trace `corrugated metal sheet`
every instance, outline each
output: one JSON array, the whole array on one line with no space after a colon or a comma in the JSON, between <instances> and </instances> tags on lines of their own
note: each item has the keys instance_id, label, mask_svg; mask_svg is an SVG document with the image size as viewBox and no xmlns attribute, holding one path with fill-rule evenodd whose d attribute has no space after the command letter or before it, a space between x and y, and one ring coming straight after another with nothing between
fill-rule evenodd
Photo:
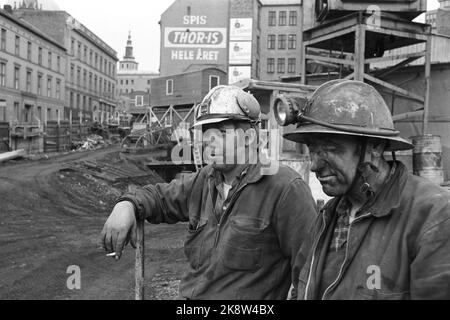
<instances>
[{"instance_id":1,"label":"corrugated metal sheet","mask_svg":"<svg viewBox=\"0 0 450 320\"><path fill-rule=\"evenodd\" d=\"M431 42L431 63L450 63L450 37L441 35L433 34ZM404 47L393 50L389 50L385 52L384 56L412 53L423 51L425 50L425 43L418 44ZM394 60L392 61L376 63L371 64L371 68L383 69L394 65L400 62L402 60ZM421 58L416 60L408 65L424 65L425 58Z\"/></svg>"}]
</instances>

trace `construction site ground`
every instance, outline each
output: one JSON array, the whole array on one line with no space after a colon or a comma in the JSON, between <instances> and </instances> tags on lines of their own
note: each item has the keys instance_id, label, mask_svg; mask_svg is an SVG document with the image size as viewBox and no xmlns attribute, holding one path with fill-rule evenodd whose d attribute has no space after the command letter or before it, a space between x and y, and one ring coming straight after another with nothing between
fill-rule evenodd
<instances>
[{"instance_id":1,"label":"construction site ground","mask_svg":"<svg viewBox=\"0 0 450 320\"><path fill-rule=\"evenodd\" d=\"M132 155L121 153L117 147L92 151L63 154L48 159L11 161L0 165L0 299L134 299L134 250L128 246L120 262L106 257L100 246L99 235L117 197L125 190L130 182L139 185L160 182L161 178L147 169L143 163L145 155ZM186 224L166 225L155 225L146 224L146 258L145 299L167 300L178 299L178 283L186 267L186 260L183 250L183 244L186 228ZM67 163L78 163L84 161L114 168L119 168L141 173L147 177L130 181L114 182L99 178L87 171L69 169ZM73 274L68 272L69 266L79 266L81 273L81 289L70 290L67 285L67 280Z\"/></svg>"}]
</instances>

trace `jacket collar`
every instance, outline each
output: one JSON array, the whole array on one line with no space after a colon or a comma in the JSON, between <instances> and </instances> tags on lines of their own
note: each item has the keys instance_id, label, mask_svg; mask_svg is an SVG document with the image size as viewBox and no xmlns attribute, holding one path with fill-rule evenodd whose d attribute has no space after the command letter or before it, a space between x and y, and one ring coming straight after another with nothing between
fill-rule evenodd
<instances>
[{"instance_id":1,"label":"jacket collar","mask_svg":"<svg viewBox=\"0 0 450 320\"><path fill-rule=\"evenodd\" d=\"M244 167L240 174L236 177L240 180L245 179L246 183L249 184L255 183L262 179L263 176L261 172L262 172L262 167L260 163L256 164L250 164ZM216 180L220 180L218 176L220 173L211 166L213 165L209 165L205 168L207 171L207 173L210 178Z\"/></svg>"},{"instance_id":2,"label":"jacket collar","mask_svg":"<svg viewBox=\"0 0 450 320\"><path fill-rule=\"evenodd\" d=\"M401 200L401 195L408 179L408 172L405 166L400 162L389 162L391 168L395 165L394 171L389 179L380 189L373 199L363 206L363 210L378 218L386 216L391 214L393 209L399 207ZM326 220L329 220L334 212L342 197L335 197L325 205L322 211L324 211Z\"/></svg>"}]
</instances>

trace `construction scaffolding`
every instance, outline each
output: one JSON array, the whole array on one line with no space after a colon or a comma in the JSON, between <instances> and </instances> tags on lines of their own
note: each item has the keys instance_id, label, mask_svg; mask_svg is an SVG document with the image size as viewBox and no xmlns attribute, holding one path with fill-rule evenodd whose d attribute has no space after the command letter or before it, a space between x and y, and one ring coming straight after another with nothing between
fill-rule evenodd
<instances>
[{"instance_id":1,"label":"construction scaffolding","mask_svg":"<svg viewBox=\"0 0 450 320\"><path fill-rule=\"evenodd\" d=\"M423 135L428 134L428 120L430 81L431 47L431 26L424 24L409 21L390 13L378 12L371 13L361 11L331 20L326 21L318 26L307 30L303 32L302 63L301 71L302 77L302 84L307 84L306 68L308 61L315 61L335 65L339 70L339 78L370 82L381 91L394 94L398 97L412 101L417 107L405 113L393 115L395 121L407 119L419 116L423 116ZM422 95L407 90L386 81L386 77L408 64L423 57L425 58L425 71L424 75L425 89ZM426 50L395 55L383 56L386 51L413 45L426 42ZM370 68L372 64L387 61L397 61L395 65L385 70L379 71Z\"/></svg>"}]
</instances>

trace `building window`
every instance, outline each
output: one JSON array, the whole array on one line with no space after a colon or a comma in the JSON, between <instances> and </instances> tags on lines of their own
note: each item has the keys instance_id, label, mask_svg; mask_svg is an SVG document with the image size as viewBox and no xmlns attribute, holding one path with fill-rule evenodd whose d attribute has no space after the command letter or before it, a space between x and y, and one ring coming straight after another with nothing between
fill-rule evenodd
<instances>
[{"instance_id":1,"label":"building window","mask_svg":"<svg viewBox=\"0 0 450 320\"><path fill-rule=\"evenodd\" d=\"M60 56L57 56L57 71L60 72L61 70L61 60Z\"/></svg>"},{"instance_id":2,"label":"building window","mask_svg":"<svg viewBox=\"0 0 450 320\"><path fill-rule=\"evenodd\" d=\"M92 73L89 73L89 90L92 90L92 77L93 77Z\"/></svg>"},{"instance_id":3,"label":"building window","mask_svg":"<svg viewBox=\"0 0 450 320\"><path fill-rule=\"evenodd\" d=\"M279 26L286 26L286 21L287 23L286 18L287 18L286 11L280 11L279 14Z\"/></svg>"},{"instance_id":4,"label":"building window","mask_svg":"<svg viewBox=\"0 0 450 320\"><path fill-rule=\"evenodd\" d=\"M267 48L270 49L275 49L275 45L276 37L275 35L268 35L268 44Z\"/></svg>"},{"instance_id":5,"label":"building window","mask_svg":"<svg viewBox=\"0 0 450 320\"><path fill-rule=\"evenodd\" d=\"M52 85L52 79L53 78L49 77L47 79L47 97L51 97Z\"/></svg>"},{"instance_id":6,"label":"building window","mask_svg":"<svg viewBox=\"0 0 450 320\"><path fill-rule=\"evenodd\" d=\"M42 65L43 54L43 50L40 46L38 49L38 64L41 65Z\"/></svg>"},{"instance_id":7,"label":"building window","mask_svg":"<svg viewBox=\"0 0 450 320\"><path fill-rule=\"evenodd\" d=\"M76 101L77 109L78 110L80 110L80 103L81 99L80 98L80 94L77 94L76 99L77 97L77 103Z\"/></svg>"},{"instance_id":8,"label":"building window","mask_svg":"<svg viewBox=\"0 0 450 320\"><path fill-rule=\"evenodd\" d=\"M278 35L278 49L282 50L286 49L286 35Z\"/></svg>"},{"instance_id":9,"label":"building window","mask_svg":"<svg viewBox=\"0 0 450 320\"><path fill-rule=\"evenodd\" d=\"M171 80L166 80L166 95L173 95L173 79L169 79Z\"/></svg>"},{"instance_id":10,"label":"building window","mask_svg":"<svg viewBox=\"0 0 450 320\"><path fill-rule=\"evenodd\" d=\"M20 114L20 106L19 102L14 102L14 110L15 120L20 123L21 119Z\"/></svg>"},{"instance_id":11,"label":"building window","mask_svg":"<svg viewBox=\"0 0 450 320\"><path fill-rule=\"evenodd\" d=\"M84 46L84 53L83 58L86 63L87 61L87 52L88 50L86 46Z\"/></svg>"},{"instance_id":12,"label":"building window","mask_svg":"<svg viewBox=\"0 0 450 320\"><path fill-rule=\"evenodd\" d=\"M61 99L61 80L57 79L56 82L56 97L57 99Z\"/></svg>"},{"instance_id":13,"label":"building window","mask_svg":"<svg viewBox=\"0 0 450 320\"><path fill-rule=\"evenodd\" d=\"M42 78L43 78L42 74L39 73L37 79L37 93L38 95L42 95Z\"/></svg>"},{"instance_id":14,"label":"building window","mask_svg":"<svg viewBox=\"0 0 450 320\"><path fill-rule=\"evenodd\" d=\"M82 46L80 42L78 42L78 45L77 56L80 60L81 58L81 48Z\"/></svg>"},{"instance_id":15,"label":"building window","mask_svg":"<svg viewBox=\"0 0 450 320\"><path fill-rule=\"evenodd\" d=\"M274 11L269 11L268 16L268 26L276 26L276 12Z\"/></svg>"},{"instance_id":16,"label":"building window","mask_svg":"<svg viewBox=\"0 0 450 320\"><path fill-rule=\"evenodd\" d=\"M32 58L32 43L28 41L27 46L27 58L30 62Z\"/></svg>"},{"instance_id":17,"label":"building window","mask_svg":"<svg viewBox=\"0 0 450 320\"><path fill-rule=\"evenodd\" d=\"M70 80L73 84L74 82L74 72L75 74L74 69L75 69L74 64L71 64L70 69Z\"/></svg>"},{"instance_id":18,"label":"building window","mask_svg":"<svg viewBox=\"0 0 450 320\"><path fill-rule=\"evenodd\" d=\"M126 85L128 85L129 84L129 80L128 79L125 81Z\"/></svg>"},{"instance_id":19,"label":"building window","mask_svg":"<svg viewBox=\"0 0 450 320\"><path fill-rule=\"evenodd\" d=\"M97 76L94 76L94 91L97 91Z\"/></svg>"},{"instance_id":20,"label":"building window","mask_svg":"<svg viewBox=\"0 0 450 320\"><path fill-rule=\"evenodd\" d=\"M2 51L6 51L7 32L6 29L1 29L1 33L0 48Z\"/></svg>"},{"instance_id":21,"label":"building window","mask_svg":"<svg viewBox=\"0 0 450 320\"><path fill-rule=\"evenodd\" d=\"M151 85L151 80L147 80L147 85Z\"/></svg>"},{"instance_id":22,"label":"building window","mask_svg":"<svg viewBox=\"0 0 450 320\"><path fill-rule=\"evenodd\" d=\"M77 85L80 86L81 82L81 69L79 66L77 69Z\"/></svg>"},{"instance_id":23,"label":"building window","mask_svg":"<svg viewBox=\"0 0 450 320\"><path fill-rule=\"evenodd\" d=\"M260 54L260 36L258 35L256 39L257 40L256 44L257 48L256 47L257 54Z\"/></svg>"},{"instance_id":24,"label":"building window","mask_svg":"<svg viewBox=\"0 0 450 320\"><path fill-rule=\"evenodd\" d=\"M70 108L73 108L74 104L74 93L72 92L70 92L70 100L69 104Z\"/></svg>"},{"instance_id":25,"label":"building window","mask_svg":"<svg viewBox=\"0 0 450 320\"><path fill-rule=\"evenodd\" d=\"M31 70L27 70L26 79L26 90L27 92L31 92L32 88L31 89L32 77L32 72Z\"/></svg>"},{"instance_id":26,"label":"building window","mask_svg":"<svg viewBox=\"0 0 450 320\"><path fill-rule=\"evenodd\" d=\"M20 55L20 38L21 37L17 36L15 38L15 53L16 55Z\"/></svg>"},{"instance_id":27,"label":"building window","mask_svg":"<svg viewBox=\"0 0 450 320\"><path fill-rule=\"evenodd\" d=\"M288 49L296 49L297 45L296 47L297 42L296 39L296 35L294 34L290 34L288 37Z\"/></svg>"},{"instance_id":28,"label":"building window","mask_svg":"<svg viewBox=\"0 0 450 320\"><path fill-rule=\"evenodd\" d=\"M73 56L75 53L75 41L72 37L71 42L71 55Z\"/></svg>"},{"instance_id":29,"label":"building window","mask_svg":"<svg viewBox=\"0 0 450 320\"><path fill-rule=\"evenodd\" d=\"M86 89L87 83L87 72L85 69L83 72L83 87L85 87Z\"/></svg>"},{"instance_id":30,"label":"building window","mask_svg":"<svg viewBox=\"0 0 450 320\"><path fill-rule=\"evenodd\" d=\"M267 73L274 73L275 71L275 59L273 58L268 58L267 61Z\"/></svg>"},{"instance_id":31,"label":"building window","mask_svg":"<svg viewBox=\"0 0 450 320\"><path fill-rule=\"evenodd\" d=\"M0 121L6 121L6 100L0 100Z\"/></svg>"},{"instance_id":32,"label":"building window","mask_svg":"<svg viewBox=\"0 0 450 320\"><path fill-rule=\"evenodd\" d=\"M259 79L260 75L260 63L259 59L256 59L255 70L256 68L255 72L256 70L256 78Z\"/></svg>"},{"instance_id":33,"label":"building window","mask_svg":"<svg viewBox=\"0 0 450 320\"><path fill-rule=\"evenodd\" d=\"M215 76L211 75L209 78L209 90L213 89L215 87L220 85L220 80L219 76Z\"/></svg>"},{"instance_id":34,"label":"building window","mask_svg":"<svg viewBox=\"0 0 450 320\"><path fill-rule=\"evenodd\" d=\"M297 11L290 11L289 14L289 26L297 26Z\"/></svg>"},{"instance_id":35,"label":"building window","mask_svg":"<svg viewBox=\"0 0 450 320\"><path fill-rule=\"evenodd\" d=\"M51 69L52 67L52 54L49 50L48 55L48 68Z\"/></svg>"},{"instance_id":36,"label":"building window","mask_svg":"<svg viewBox=\"0 0 450 320\"><path fill-rule=\"evenodd\" d=\"M16 66L15 68L14 66L14 89L19 90L20 74L20 67Z\"/></svg>"},{"instance_id":37,"label":"building window","mask_svg":"<svg viewBox=\"0 0 450 320\"><path fill-rule=\"evenodd\" d=\"M144 104L144 100L143 98L145 97L141 96L136 96L135 99L135 105L138 107L142 107Z\"/></svg>"},{"instance_id":38,"label":"building window","mask_svg":"<svg viewBox=\"0 0 450 320\"><path fill-rule=\"evenodd\" d=\"M294 58L289 58L288 61L288 73L295 73L296 71L296 59Z\"/></svg>"},{"instance_id":39,"label":"building window","mask_svg":"<svg viewBox=\"0 0 450 320\"><path fill-rule=\"evenodd\" d=\"M42 117L42 108L43 107L39 106L37 108L38 119L41 121L43 120Z\"/></svg>"},{"instance_id":40,"label":"building window","mask_svg":"<svg viewBox=\"0 0 450 320\"><path fill-rule=\"evenodd\" d=\"M4 62L0 62L0 85L2 86L6 86L6 63Z\"/></svg>"},{"instance_id":41,"label":"building window","mask_svg":"<svg viewBox=\"0 0 450 320\"><path fill-rule=\"evenodd\" d=\"M277 72L280 73L285 73L285 58L278 58L277 61Z\"/></svg>"}]
</instances>

